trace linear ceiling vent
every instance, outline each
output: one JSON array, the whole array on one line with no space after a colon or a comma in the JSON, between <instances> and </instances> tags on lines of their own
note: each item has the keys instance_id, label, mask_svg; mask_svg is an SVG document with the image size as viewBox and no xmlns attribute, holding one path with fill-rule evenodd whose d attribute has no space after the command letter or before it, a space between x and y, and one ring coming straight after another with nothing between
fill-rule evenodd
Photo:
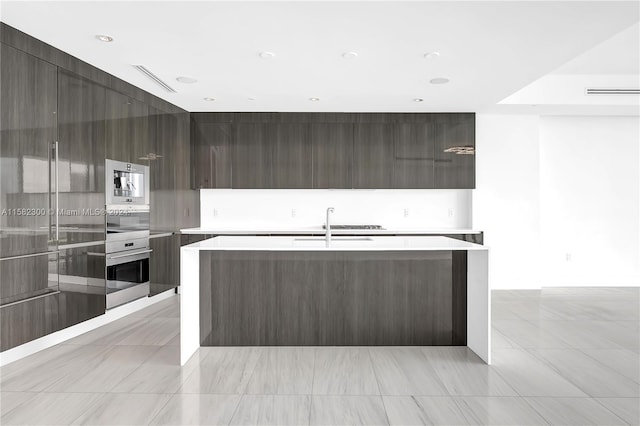
<instances>
[{"instance_id":1,"label":"linear ceiling vent","mask_svg":"<svg viewBox=\"0 0 640 426\"><path fill-rule=\"evenodd\" d=\"M586 95L640 95L640 89L636 88L586 88Z\"/></svg>"},{"instance_id":2,"label":"linear ceiling vent","mask_svg":"<svg viewBox=\"0 0 640 426\"><path fill-rule=\"evenodd\" d=\"M137 69L143 74L157 84L163 88L167 91L173 93L177 93L177 91L170 86L149 70L143 65L132 65Z\"/></svg>"}]
</instances>

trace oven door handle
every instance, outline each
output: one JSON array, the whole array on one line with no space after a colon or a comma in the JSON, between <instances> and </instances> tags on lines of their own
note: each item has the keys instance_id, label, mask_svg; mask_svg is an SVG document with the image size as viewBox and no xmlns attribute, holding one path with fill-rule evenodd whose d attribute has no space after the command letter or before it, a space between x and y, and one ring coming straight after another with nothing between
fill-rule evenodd
<instances>
[{"instance_id":1,"label":"oven door handle","mask_svg":"<svg viewBox=\"0 0 640 426\"><path fill-rule=\"evenodd\" d=\"M133 256L141 254L149 253L153 251L153 249L150 249L146 250L130 253L123 254L115 256L109 256L108 259L115 259L120 258Z\"/></svg>"}]
</instances>

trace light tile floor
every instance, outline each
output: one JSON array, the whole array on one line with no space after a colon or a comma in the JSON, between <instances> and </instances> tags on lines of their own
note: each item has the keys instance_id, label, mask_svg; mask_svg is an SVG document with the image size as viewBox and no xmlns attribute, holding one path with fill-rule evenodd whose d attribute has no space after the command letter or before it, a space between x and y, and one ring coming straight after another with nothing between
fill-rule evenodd
<instances>
[{"instance_id":1,"label":"light tile floor","mask_svg":"<svg viewBox=\"0 0 640 426\"><path fill-rule=\"evenodd\" d=\"M640 424L640 288L566 288L535 291L493 291L493 366L487 366L465 347L283 347L201 348L185 367L179 367L179 297L175 297L0 369L0 424L65 425L69 424L112 425L272 424L279 425L307 425L376 424L411 425L429 424L466 425L592 425Z\"/></svg>"}]
</instances>

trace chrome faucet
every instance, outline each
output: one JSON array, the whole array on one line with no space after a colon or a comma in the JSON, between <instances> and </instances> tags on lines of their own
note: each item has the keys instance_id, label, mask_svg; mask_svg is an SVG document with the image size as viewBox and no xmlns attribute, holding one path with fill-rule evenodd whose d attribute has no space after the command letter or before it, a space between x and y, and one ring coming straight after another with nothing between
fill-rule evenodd
<instances>
[{"instance_id":1,"label":"chrome faucet","mask_svg":"<svg viewBox=\"0 0 640 426\"><path fill-rule=\"evenodd\" d=\"M336 210L332 207L328 207L326 213L326 226L325 224L326 230L326 237L325 235L326 240L326 244L329 245L331 241L331 235L330 218L330 214L334 212Z\"/></svg>"}]
</instances>

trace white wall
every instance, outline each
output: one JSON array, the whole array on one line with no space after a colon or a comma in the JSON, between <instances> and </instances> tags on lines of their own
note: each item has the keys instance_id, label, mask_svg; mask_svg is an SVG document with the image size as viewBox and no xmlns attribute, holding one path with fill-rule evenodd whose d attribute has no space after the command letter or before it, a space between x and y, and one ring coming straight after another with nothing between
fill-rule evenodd
<instances>
[{"instance_id":1,"label":"white wall","mask_svg":"<svg viewBox=\"0 0 640 426\"><path fill-rule=\"evenodd\" d=\"M473 228L485 231L485 242L492 248L491 257L492 287L519 289L546 286L607 286L640 285L640 130L638 117L549 117L478 114L477 119L477 187L473 197Z\"/></svg>"},{"instance_id":2,"label":"white wall","mask_svg":"<svg viewBox=\"0 0 640 426\"><path fill-rule=\"evenodd\" d=\"M640 241L638 237L640 220L640 200L639 196L640 178L639 147L640 143L638 117L546 117L541 120L540 133L541 242L543 247L544 285L578 286L583 285L640 285Z\"/></svg>"},{"instance_id":3,"label":"white wall","mask_svg":"<svg viewBox=\"0 0 640 426\"><path fill-rule=\"evenodd\" d=\"M471 227L471 190L290 190L250 190L204 189L200 191L200 226L209 228L237 226L256 229L265 228L323 226L327 207L335 207L333 221L337 224L378 224L390 228L462 228L467 229Z\"/></svg>"},{"instance_id":4,"label":"white wall","mask_svg":"<svg viewBox=\"0 0 640 426\"><path fill-rule=\"evenodd\" d=\"M539 126L539 116L499 115L485 115L477 114L476 119L476 189L473 195L473 224L475 229L484 231L484 243L491 248L490 257L490 268L492 288L539 288L541 284L538 271L540 227L538 130Z\"/></svg>"}]
</instances>

